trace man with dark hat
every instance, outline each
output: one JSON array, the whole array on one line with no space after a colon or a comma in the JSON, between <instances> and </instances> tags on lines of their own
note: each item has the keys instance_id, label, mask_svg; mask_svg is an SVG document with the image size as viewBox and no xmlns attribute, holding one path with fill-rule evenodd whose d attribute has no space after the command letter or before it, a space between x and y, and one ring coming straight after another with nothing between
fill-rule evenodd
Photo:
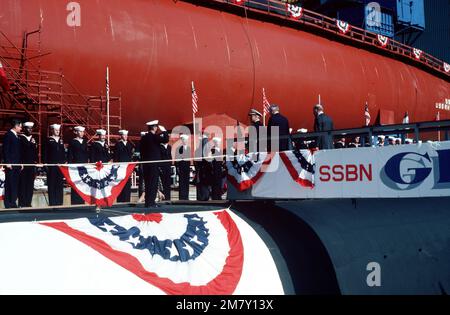
<instances>
[{"instance_id":1,"label":"man with dark hat","mask_svg":"<svg viewBox=\"0 0 450 315\"><path fill-rule=\"evenodd\" d=\"M32 135L34 124L33 122L26 122L23 124L24 128L24 133L20 135L21 162L23 164L36 164L38 161L38 153L36 141ZM20 173L19 186L19 194L18 198L20 207L31 207L32 200L34 187L34 182L36 175L36 166L24 166Z\"/></svg>"},{"instance_id":2,"label":"man with dark hat","mask_svg":"<svg viewBox=\"0 0 450 315\"><path fill-rule=\"evenodd\" d=\"M85 127L79 126L75 126L74 130L76 137L69 143L68 150L68 162L76 164L77 163L89 163L89 154L88 149L87 142L84 138ZM76 191L72 187L71 194L71 204L73 205L80 204L84 204L84 200L80 197Z\"/></svg>"},{"instance_id":3,"label":"man with dark hat","mask_svg":"<svg viewBox=\"0 0 450 315\"><path fill-rule=\"evenodd\" d=\"M190 172L190 167L191 149L189 143L189 136L184 134L180 135L181 145L176 152L176 159L188 159L186 160L176 162L178 176L179 178L179 200L189 200L189 194Z\"/></svg>"},{"instance_id":4,"label":"man with dark hat","mask_svg":"<svg viewBox=\"0 0 450 315\"><path fill-rule=\"evenodd\" d=\"M161 160L161 156L160 143L164 140L157 134L159 121L158 120L154 120L147 123L148 129L148 133L143 136L141 140L140 151L141 149L141 161L156 161ZM144 178L145 182L145 207L158 207L155 202L157 194L158 188L158 182L159 174L158 165L155 163L147 163L143 165Z\"/></svg>"},{"instance_id":5,"label":"man with dark hat","mask_svg":"<svg viewBox=\"0 0 450 315\"><path fill-rule=\"evenodd\" d=\"M132 143L128 141L128 130L119 130L120 140L115 146L114 155L114 162L131 162L135 149ZM131 179L129 179L117 199L118 202L130 202L131 196Z\"/></svg>"},{"instance_id":6,"label":"man with dark hat","mask_svg":"<svg viewBox=\"0 0 450 315\"><path fill-rule=\"evenodd\" d=\"M17 202L19 190L19 179L21 168L20 166L14 166L10 164L20 164L22 160L21 157L21 153L19 135L22 130L22 122L16 119L12 119L12 127L4 136L2 149L3 151L3 161L6 167L5 170L5 181L4 202L5 208L17 208Z\"/></svg>"},{"instance_id":7,"label":"man with dark hat","mask_svg":"<svg viewBox=\"0 0 450 315\"><path fill-rule=\"evenodd\" d=\"M50 164L63 164L67 162L66 155L63 141L61 137L61 125L57 124L51 124L50 127L50 132L51 134L47 141L46 146L44 153L44 159L45 163ZM49 206L56 206L63 205L63 185L64 183L63 178L64 178L58 166L47 166L47 179L49 202Z\"/></svg>"},{"instance_id":8,"label":"man with dark hat","mask_svg":"<svg viewBox=\"0 0 450 315\"><path fill-rule=\"evenodd\" d=\"M261 122L262 114L258 111L255 109L251 109L248 115L250 118L251 126L255 128L254 129L250 129L249 133L249 137L247 142L248 144L248 151L251 152L260 152L261 143L260 142L260 131L263 126Z\"/></svg>"},{"instance_id":9,"label":"man with dark hat","mask_svg":"<svg viewBox=\"0 0 450 315\"><path fill-rule=\"evenodd\" d=\"M172 148L169 143L170 137L168 132L164 129L160 135L161 139L160 147L161 153L161 160L165 160L167 162L161 162L159 165L159 169L163 195L165 200L171 200L171 177L172 155L172 151L171 153Z\"/></svg>"},{"instance_id":10,"label":"man with dark hat","mask_svg":"<svg viewBox=\"0 0 450 315\"><path fill-rule=\"evenodd\" d=\"M90 151L90 160L92 163L101 161L103 163L108 163L111 159L111 157L109 147L107 143L106 142L106 130L102 129L95 130L98 137L98 140L93 143L92 143Z\"/></svg>"},{"instance_id":11,"label":"man with dark hat","mask_svg":"<svg viewBox=\"0 0 450 315\"><path fill-rule=\"evenodd\" d=\"M270 107L271 116L268 122L268 134L270 139L271 147L271 152L277 147L273 145L278 141L278 147L279 151L286 151L291 149L292 147L290 135L290 130L289 123L287 118L280 114L280 109L278 105L272 104ZM278 128L278 137L271 138L272 134L272 127Z\"/></svg>"}]
</instances>

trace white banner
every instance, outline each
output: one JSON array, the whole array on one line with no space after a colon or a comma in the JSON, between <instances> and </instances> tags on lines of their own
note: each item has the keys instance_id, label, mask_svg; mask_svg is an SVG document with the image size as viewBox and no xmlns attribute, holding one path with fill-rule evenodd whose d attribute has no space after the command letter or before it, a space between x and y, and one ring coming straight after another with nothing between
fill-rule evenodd
<instances>
[{"instance_id":1,"label":"white banner","mask_svg":"<svg viewBox=\"0 0 450 315\"><path fill-rule=\"evenodd\" d=\"M412 145L400 145L383 147L328 150L316 152L311 163L315 163L312 176L313 188L303 187L297 184L292 176L292 170L283 163L279 163L275 171L266 173L246 194L245 199L252 198L289 199L320 198L394 198L450 196L450 142L437 142ZM271 163L278 162L280 154L276 154ZM234 193L229 199L239 199L239 193ZM293 157L292 153L287 153L287 156ZM306 162L304 168L309 168Z\"/></svg>"}]
</instances>

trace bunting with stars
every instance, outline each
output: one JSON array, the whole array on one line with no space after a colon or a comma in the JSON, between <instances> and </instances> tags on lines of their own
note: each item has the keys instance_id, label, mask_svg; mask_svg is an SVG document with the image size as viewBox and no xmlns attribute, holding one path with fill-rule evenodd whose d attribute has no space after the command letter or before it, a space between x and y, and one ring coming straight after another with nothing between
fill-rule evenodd
<instances>
[{"instance_id":1,"label":"bunting with stars","mask_svg":"<svg viewBox=\"0 0 450 315\"><path fill-rule=\"evenodd\" d=\"M293 151L280 152L280 158L284 163L290 174L293 180L303 187L314 188L314 172L315 174L314 166L315 168L314 150L295 150Z\"/></svg>"},{"instance_id":2,"label":"bunting with stars","mask_svg":"<svg viewBox=\"0 0 450 315\"><path fill-rule=\"evenodd\" d=\"M65 165L59 166L68 183L79 195L85 201L90 204L100 206L111 206L126 184L135 167L135 163L123 164L107 164L103 165L101 162L97 162L95 165L91 164L82 164Z\"/></svg>"},{"instance_id":3,"label":"bunting with stars","mask_svg":"<svg viewBox=\"0 0 450 315\"><path fill-rule=\"evenodd\" d=\"M237 156L232 160L227 161L227 166L228 172L227 177L229 181L234 187L240 191L244 191L250 188L262 177L264 173L264 168L262 167L269 165L272 159L273 154L264 152L258 153L250 153L245 155L241 155Z\"/></svg>"},{"instance_id":4,"label":"bunting with stars","mask_svg":"<svg viewBox=\"0 0 450 315\"><path fill-rule=\"evenodd\" d=\"M108 217L102 214L94 217L56 222L41 222L42 225L55 229L68 235L90 247L105 257L129 271L148 283L158 288L167 294L184 295L203 295L208 294L225 295L234 293L243 273L244 255L243 243L239 229L228 210L213 211L192 213L162 213L136 214L113 217Z\"/></svg>"}]
</instances>

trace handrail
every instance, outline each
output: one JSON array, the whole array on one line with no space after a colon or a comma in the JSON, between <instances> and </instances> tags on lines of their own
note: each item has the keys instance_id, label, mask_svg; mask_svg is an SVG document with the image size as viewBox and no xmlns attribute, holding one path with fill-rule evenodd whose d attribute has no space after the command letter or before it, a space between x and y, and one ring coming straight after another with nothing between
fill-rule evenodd
<instances>
[{"instance_id":1,"label":"handrail","mask_svg":"<svg viewBox=\"0 0 450 315\"><path fill-rule=\"evenodd\" d=\"M340 32L336 22L339 20L303 8L301 17L293 17L289 11L287 4L278 0L267 0L263 1L247 0L210 0L194 1L184 0L191 2L215 2L234 7L241 7L248 11L252 11L274 17L280 18L295 23L302 24L319 29L326 32L337 34L339 38L343 38L352 40L369 45L383 51L387 51L395 55L402 56L438 72L445 75L450 79L450 69L446 69L447 63L435 57L428 53L421 51L418 58L414 55L415 48L402 43L390 38L387 46L382 46L378 41L378 34L352 25L350 25L350 29L347 33ZM355 38L360 37L361 39Z\"/></svg>"}]
</instances>

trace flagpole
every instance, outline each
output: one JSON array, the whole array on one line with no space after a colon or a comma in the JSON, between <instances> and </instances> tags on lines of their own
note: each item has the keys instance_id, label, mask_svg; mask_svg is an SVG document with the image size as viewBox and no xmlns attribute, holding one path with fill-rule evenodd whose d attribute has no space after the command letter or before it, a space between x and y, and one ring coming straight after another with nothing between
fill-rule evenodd
<instances>
[{"instance_id":1,"label":"flagpole","mask_svg":"<svg viewBox=\"0 0 450 315\"><path fill-rule=\"evenodd\" d=\"M109 147L110 145L110 96L109 77L109 68L107 65L106 70L106 98L107 116L107 143Z\"/></svg>"},{"instance_id":2,"label":"flagpole","mask_svg":"<svg viewBox=\"0 0 450 315\"><path fill-rule=\"evenodd\" d=\"M197 142L196 131L195 115L195 111L193 110L192 109L193 123L193 141L194 149L193 151L194 153L197 147L196 142ZM194 82L192 80L191 83L191 98L193 94L192 94L195 88L194 86ZM192 107L192 102L191 105Z\"/></svg>"},{"instance_id":3,"label":"flagpole","mask_svg":"<svg viewBox=\"0 0 450 315\"><path fill-rule=\"evenodd\" d=\"M319 105L322 105L321 100L321 94L319 94Z\"/></svg>"}]
</instances>

